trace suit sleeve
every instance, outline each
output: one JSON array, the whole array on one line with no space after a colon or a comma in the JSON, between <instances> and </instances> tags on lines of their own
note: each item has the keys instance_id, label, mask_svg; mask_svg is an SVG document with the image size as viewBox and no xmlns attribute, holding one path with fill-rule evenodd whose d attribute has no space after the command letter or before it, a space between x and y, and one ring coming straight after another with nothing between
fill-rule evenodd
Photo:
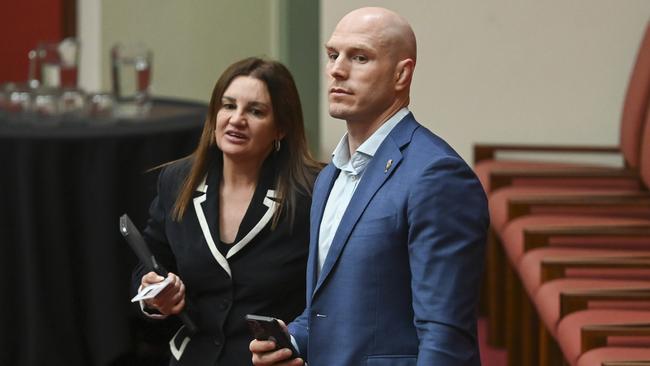
<instances>
[{"instance_id":1,"label":"suit sleeve","mask_svg":"<svg viewBox=\"0 0 650 366\"><path fill-rule=\"evenodd\" d=\"M298 350L302 358L306 360L308 357L308 309L306 308L297 318L288 325L289 332L298 347Z\"/></svg>"},{"instance_id":2,"label":"suit sleeve","mask_svg":"<svg viewBox=\"0 0 650 366\"><path fill-rule=\"evenodd\" d=\"M419 339L418 365L478 365L479 354L476 336L476 315L484 258L486 236L489 223L486 198L484 192L472 171L460 158L446 157L431 164L420 174L409 193L407 214L409 225L408 239L414 319Z\"/></svg>"},{"instance_id":3,"label":"suit sleeve","mask_svg":"<svg viewBox=\"0 0 650 366\"><path fill-rule=\"evenodd\" d=\"M169 217L169 211L164 202L167 201L165 191L166 169L163 169L159 176L157 186L157 195L152 202L149 209L149 216L146 227L143 231L143 238L158 262L169 271L176 273L176 266L174 257L165 234L165 225L166 221ZM139 261L132 274L132 290L133 296L137 291L141 282L141 278L149 271Z\"/></svg>"}]
</instances>

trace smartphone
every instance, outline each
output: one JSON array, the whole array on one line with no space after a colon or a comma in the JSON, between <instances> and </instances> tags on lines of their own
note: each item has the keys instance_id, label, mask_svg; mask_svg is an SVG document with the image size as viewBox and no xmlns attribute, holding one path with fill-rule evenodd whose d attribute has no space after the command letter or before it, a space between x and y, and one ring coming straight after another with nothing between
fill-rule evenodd
<instances>
[{"instance_id":1,"label":"smartphone","mask_svg":"<svg viewBox=\"0 0 650 366\"><path fill-rule=\"evenodd\" d=\"M244 316L253 337L258 340L270 340L275 342L277 349L287 348L291 350L292 354L291 358L296 358L300 356L291 342L289 335L285 331L277 320L272 317L250 314Z\"/></svg>"}]
</instances>

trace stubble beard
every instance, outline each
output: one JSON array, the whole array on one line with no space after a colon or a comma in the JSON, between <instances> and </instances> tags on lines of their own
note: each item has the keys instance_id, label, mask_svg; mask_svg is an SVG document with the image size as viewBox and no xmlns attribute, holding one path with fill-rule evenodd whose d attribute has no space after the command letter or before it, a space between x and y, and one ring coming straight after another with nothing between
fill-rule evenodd
<instances>
[{"instance_id":1,"label":"stubble beard","mask_svg":"<svg viewBox=\"0 0 650 366\"><path fill-rule=\"evenodd\" d=\"M344 103L338 102L331 102L330 100L329 109L329 113L331 117L336 119L347 120L349 116L350 118L350 113L349 106Z\"/></svg>"}]
</instances>

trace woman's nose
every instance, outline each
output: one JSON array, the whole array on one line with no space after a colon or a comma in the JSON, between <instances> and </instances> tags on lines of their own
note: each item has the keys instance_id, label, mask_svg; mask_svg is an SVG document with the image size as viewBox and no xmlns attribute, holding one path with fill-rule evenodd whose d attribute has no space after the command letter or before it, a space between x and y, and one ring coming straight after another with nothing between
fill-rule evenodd
<instances>
[{"instance_id":1,"label":"woman's nose","mask_svg":"<svg viewBox=\"0 0 650 366\"><path fill-rule=\"evenodd\" d=\"M238 109L234 110L230 118L230 123L233 124L243 124L245 121L245 117L244 110L240 108L236 108Z\"/></svg>"}]
</instances>

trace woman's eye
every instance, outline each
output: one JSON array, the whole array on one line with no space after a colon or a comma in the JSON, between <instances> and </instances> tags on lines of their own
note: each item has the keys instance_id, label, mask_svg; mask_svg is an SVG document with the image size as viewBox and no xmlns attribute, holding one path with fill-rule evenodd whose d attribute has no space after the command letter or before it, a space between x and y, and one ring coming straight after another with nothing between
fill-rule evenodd
<instances>
[{"instance_id":1,"label":"woman's eye","mask_svg":"<svg viewBox=\"0 0 650 366\"><path fill-rule=\"evenodd\" d=\"M261 110L257 109L252 109L251 112L251 114L257 117L262 117L264 114L265 113Z\"/></svg>"},{"instance_id":2,"label":"woman's eye","mask_svg":"<svg viewBox=\"0 0 650 366\"><path fill-rule=\"evenodd\" d=\"M222 106L223 109L231 110L236 108L236 106L232 103L223 103Z\"/></svg>"}]
</instances>

